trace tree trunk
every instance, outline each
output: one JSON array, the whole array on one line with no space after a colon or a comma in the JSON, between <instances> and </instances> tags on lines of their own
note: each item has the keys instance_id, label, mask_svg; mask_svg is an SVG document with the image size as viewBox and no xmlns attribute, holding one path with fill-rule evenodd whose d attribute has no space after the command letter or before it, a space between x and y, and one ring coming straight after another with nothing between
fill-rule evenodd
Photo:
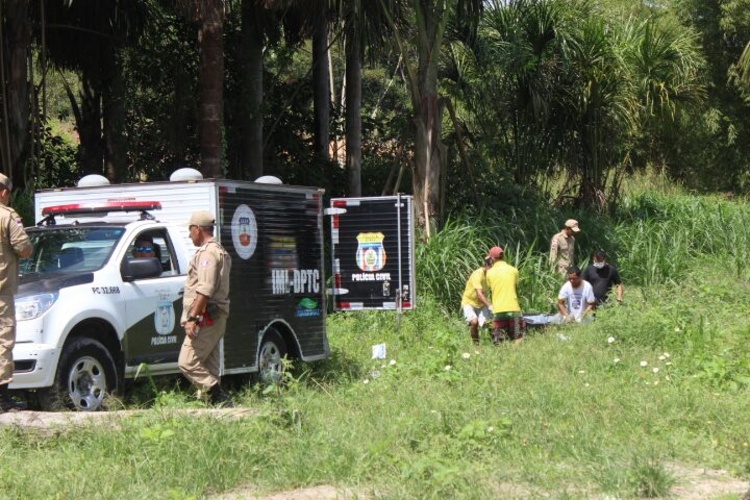
<instances>
[{"instance_id":1,"label":"tree trunk","mask_svg":"<svg viewBox=\"0 0 750 500\"><path fill-rule=\"evenodd\" d=\"M243 137L241 142L242 160L242 173L249 175L251 181L263 175L263 49L262 34L255 20L254 9L256 8L252 0L242 0L242 26L243 60L242 113L242 123Z\"/></svg>"},{"instance_id":2,"label":"tree trunk","mask_svg":"<svg viewBox=\"0 0 750 500\"><path fill-rule=\"evenodd\" d=\"M103 77L102 96L102 115L104 143L104 166L107 178L113 183L120 183L126 181L128 177L127 169L128 165L127 158L127 152L128 148L126 139L122 132L125 128L126 112L123 104L125 100L125 84L119 59L113 46L102 52L103 57L102 64Z\"/></svg>"},{"instance_id":3,"label":"tree trunk","mask_svg":"<svg viewBox=\"0 0 750 500\"><path fill-rule=\"evenodd\" d=\"M79 150L79 159L81 167L82 175L103 173L103 152L101 118L101 98L96 81L99 72L95 69L87 68L82 71L81 91L80 95L81 103L81 119L76 122L80 141Z\"/></svg>"},{"instance_id":4,"label":"tree trunk","mask_svg":"<svg viewBox=\"0 0 750 500\"><path fill-rule=\"evenodd\" d=\"M416 132L415 143L415 174L413 182L416 209L418 219L425 229L428 239L432 232L438 229L441 222L439 215L441 211L440 202L440 185L441 171L446 168L447 158L447 149L442 142L441 138L442 130L442 117L443 105L436 90L424 93L418 109L418 114L414 119Z\"/></svg>"},{"instance_id":5,"label":"tree trunk","mask_svg":"<svg viewBox=\"0 0 750 500\"><path fill-rule=\"evenodd\" d=\"M3 170L13 181L15 187L24 189L26 181L25 164L31 141L30 128L30 86L27 68L28 58L31 42L31 27L28 17L28 0L1 0L4 4L3 12L5 15L4 38L2 46L4 50L3 58L6 63L5 74L6 79L4 92L7 109L7 123L3 123L4 130L7 134L7 151L3 152L3 164L9 161L11 165L4 165Z\"/></svg>"},{"instance_id":6,"label":"tree trunk","mask_svg":"<svg viewBox=\"0 0 750 500\"><path fill-rule=\"evenodd\" d=\"M330 118L331 98L329 72L328 27L325 17L321 15L316 21L316 26L313 34L312 47L312 73L314 112L314 122L313 126L316 154L321 167L330 161Z\"/></svg>"},{"instance_id":7,"label":"tree trunk","mask_svg":"<svg viewBox=\"0 0 750 500\"><path fill-rule=\"evenodd\" d=\"M176 158L184 157L185 153L188 149L192 132L190 124L194 116L191 110L194 110L194 90L191 86L192 79L186 66L177 64L175 68L173 76L174 87L173 98L169 120L170 126L165 132L168 142L170 153ZM169 171L164 173L168 175Z\"/></svg>"},{"instance_id":8,"label":"tree trunk","mask_svg":"<svg viewBox=\"0 0 750 500\"><path fill-rule=\"evenodd\" d=\"M200 92L200 151L203 176L211 178L222 177L223 93L224 71L223 36L223 0L204 0L199 38L201 52L200 59L200 76L199 80Z\"/></svg>"},{"instance_id":9,"label":"tree trunk","mask_svg":"<svg viewBox=\"0 0 750 500\"><path fill-rule=\"evenodd\" d=\"M425 234L429 238L434 230L438 230L440 223L440 185L441 171L447 167L447 150L442 141L442 120L443 104L438 94L438 69L439 49L441 45L447 20L444 10L444 4L439 1L422 0L419 14L421 17L418 49L419 59L415 85L412 85L412 98L415 116L415 172L413 183L416 209L418 220L425 229Z\"/></svg>"},{"instance_id":10,"label":"tree trunk","mask_svg":"<svg viewBox=\"0 0 750 500\"><path fill-rule=\"evenodd\" d=\"M362 196L361 181L361 90L362 66L360 52L360 40L358 34L349 32L346 41L346 161L346 167L348 175L348 186L347 195L351 197L358 197Z\"/></svg>"}]
</instances>

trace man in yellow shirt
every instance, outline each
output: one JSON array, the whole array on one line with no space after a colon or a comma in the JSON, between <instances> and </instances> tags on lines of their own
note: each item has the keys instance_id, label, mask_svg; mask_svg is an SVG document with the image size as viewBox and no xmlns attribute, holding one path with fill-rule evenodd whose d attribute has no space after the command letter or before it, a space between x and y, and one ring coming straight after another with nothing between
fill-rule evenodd
<instances>
[{"instance_id":1,"label":"man in yellow shirt","mask_svg":"<svg viewBox=\"0 0 750 500\"><path fill-rule=\"evenodd\" d=\"M517 295L517 289L519 277L519 273L517 269L504 261L504 249L498 246L492 248L489 255L493 263L491 268L487 272L486 277L492 298L492 306L494 313L494 343L498 344L503 340L510 339L519 344L523 338L521 310Z\"/></svg>"},{"instance_id":2,"label":"man in yellow shirt","mask_svg":"<svg viewBox=\"0 0 750 500\"><path fill-rule=\"evenodd\" d=\"M489 255L485 258L485 265L473 271L466 284L465 290L463 294L461 304L465 320L470 327L470 332L472 340L474 344L479 344L479 329L492 318L492 312L491 305L484 292L487 289L486 272L490 268L491 262Z\"/></svg>"}]
</instances>

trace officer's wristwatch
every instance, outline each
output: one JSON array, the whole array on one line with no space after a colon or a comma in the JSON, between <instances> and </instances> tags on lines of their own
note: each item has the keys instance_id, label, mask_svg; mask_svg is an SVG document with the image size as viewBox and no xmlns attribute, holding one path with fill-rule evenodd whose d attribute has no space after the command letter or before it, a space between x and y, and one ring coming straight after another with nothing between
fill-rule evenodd
<instances>
[{"instance_id":1,"label":"officer's wristwatch","mask_svg":"<svg viewBox=\"0 0 750 500\"><path fill-rule=\"evenodd\" d=\"M189 316L186 321L189 322L199 323L203 320L202 316Z\"/></svg>"}]
</instances>

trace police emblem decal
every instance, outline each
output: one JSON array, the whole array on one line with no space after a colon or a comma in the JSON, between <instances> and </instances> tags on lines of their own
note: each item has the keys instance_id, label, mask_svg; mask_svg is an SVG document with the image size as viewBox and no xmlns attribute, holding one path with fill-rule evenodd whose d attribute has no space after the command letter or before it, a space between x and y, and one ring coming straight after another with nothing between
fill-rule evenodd
<instances>
[{"instance_id":1,"label":"police emblem decal","mask_svg":"<svg viewBox=\"0 0 750 500\"><path fill-rule=\"evenodd\" d=\"M386 263L386 253L383 244L384 234L380 232L372 232L368 233L361 233L357 236L358 246L356 254L356 261L358 266L362 271L369 272L376 272L382 269Z\"/></svg>"},{"instance_id":2,"label":"police emblem decal","mask_svg":"<svg viewBox=\"0 0 750 500\"><path fill-rule=\"evenodd\" d=\"M231 229L233 246L239 257L245 260L249 259L256 251L258 232L256 218L251 208L244 204L240 204L236 209L232 218Z\"/></svg>"}]
</instances>

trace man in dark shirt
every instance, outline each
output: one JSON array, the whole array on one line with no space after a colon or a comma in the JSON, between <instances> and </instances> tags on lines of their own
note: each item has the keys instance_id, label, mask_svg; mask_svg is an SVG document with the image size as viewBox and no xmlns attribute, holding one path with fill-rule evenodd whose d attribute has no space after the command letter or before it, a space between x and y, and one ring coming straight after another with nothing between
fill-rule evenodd
<instances>
[{"instance_id":1,"label":"man in dark shirt","mask_svg":"<svg viewBox=\"0 0 750 500\"><path fill-rule=\"evenodd\" d=\"M594 253L593 258L593 262L588 266L584 272L584 279L592 285L597 304L600 305L606 302L609 293L614 284L616 286L617 300L620 304L623 299L624 288L621 281L617 268L606 261L606 255L604 251L599 250Z\"/></svg>"}]
</instances>

